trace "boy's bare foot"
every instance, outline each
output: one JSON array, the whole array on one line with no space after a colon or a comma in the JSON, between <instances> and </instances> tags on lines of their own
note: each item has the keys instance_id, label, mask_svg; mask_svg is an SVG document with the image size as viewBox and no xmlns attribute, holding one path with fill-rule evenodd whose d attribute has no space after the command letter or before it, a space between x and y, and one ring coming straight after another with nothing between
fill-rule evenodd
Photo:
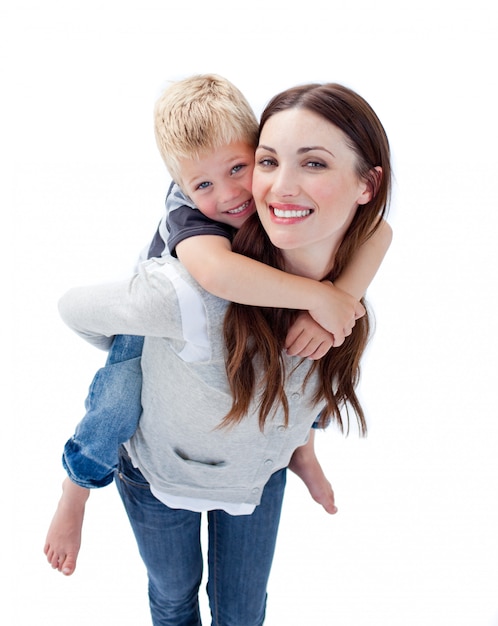
<instances>
[{"instance_id":1,"label":"boy's bare foot","mask_svg":"<svg viewBox=\"0 0 498 626\"><path fill-rule=\"evenodd\" d=\"M321 476L317 476L308 483L305 481L314 500L323 506L326 511L330 514L335 514L338 510L335 504L335 496L331 485L322 472Z\"/></svg>"},{"instance_id":2,"label":"boy's bare foot","mask_svg":"<svg viewBox=\"0 0 498 626\"><path fill-rule=\"evenodd\" d=\"M55 513L48 531L44 551L51 566L67 576L71 575L75 570L77 558L81 543L81 536L86 502L89 496L89 490L76 485L67 477L63 483L63 493L60 499Z\"/></svg>"},{"instance_id":3,"label":"boy's bare foot","mask_svg":"<svg viewBox=\"0 0 498 626\"><path fill-rule=\"evenodd\" d=\"M322 505L329 514L335 514L338 510L335 504L335 496L331 484L327 479L319 462L314 452L313 443L313 437L311 437L309 443L295 450L293 455L289 464L289 469L295 473L306 485L311 495L315 501Z\"/></svg>"}]
</instances>

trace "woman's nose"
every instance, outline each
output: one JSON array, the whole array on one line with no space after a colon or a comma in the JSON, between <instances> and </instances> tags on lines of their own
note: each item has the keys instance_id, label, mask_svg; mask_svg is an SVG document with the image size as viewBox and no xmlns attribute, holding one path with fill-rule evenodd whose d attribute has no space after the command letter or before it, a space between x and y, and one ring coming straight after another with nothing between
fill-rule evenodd
<instances>
[{"instance_id":1,"label":"woman's nose","mask_svg":"<svg viewBox=\"0 0 498 626\"><path fill-rule=\"evenodd\" d=\"M275 176L273 180L272 188L273 192L281 197L290 196L296 196L299 187L295 171L289 168L283 166L279 166L275 173Z\"/></svg>"}]
</instances>

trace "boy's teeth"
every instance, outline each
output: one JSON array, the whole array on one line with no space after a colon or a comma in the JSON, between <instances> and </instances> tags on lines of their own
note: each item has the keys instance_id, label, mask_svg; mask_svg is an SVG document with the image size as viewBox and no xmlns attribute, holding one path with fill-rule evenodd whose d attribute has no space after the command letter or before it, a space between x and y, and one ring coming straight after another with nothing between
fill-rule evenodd
<instances>
[{"instance_id":1,"label":"boy's teeth","mask_svg":"<svg viewBox=\"0 0 498 626\"><path fill-rule=\"evenodd\" d=\"M311 210L285 210L273 208L275 216L282 218L298 218L305 217L311 214Z\"/></svg>"},{"instance_id":2,"label":"boy's teeth","mask_svg":"<svg viewBox=\"0 0 498 626\"><path fill-rule=\"evenodd\" d=\"M231 210L228 211L229 214L236 214L241 212L246 209L249 204L249 202L247 201L239 207L235 209Z\"/></svg>"}]
</instances>

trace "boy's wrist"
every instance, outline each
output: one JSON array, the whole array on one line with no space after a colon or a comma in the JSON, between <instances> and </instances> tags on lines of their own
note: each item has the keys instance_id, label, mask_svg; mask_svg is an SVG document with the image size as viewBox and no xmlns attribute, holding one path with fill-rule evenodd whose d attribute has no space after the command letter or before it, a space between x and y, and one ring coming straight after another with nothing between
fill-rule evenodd
<instances>
[{"instance_id":1,"label":"boy's wrist","mask_svg":"<svg viewBox=\"0 0 498 626\"><path fill-rule=\"evenodd\" d=\"M338 300L342 302L339 291L332 281L323 279L325 280L315 282L315 286L311 294L310 307L308 310L314 319L320 323L319 319L323 316L328 314L330 307L334 307Z\"/></svg>"}]
</instances>

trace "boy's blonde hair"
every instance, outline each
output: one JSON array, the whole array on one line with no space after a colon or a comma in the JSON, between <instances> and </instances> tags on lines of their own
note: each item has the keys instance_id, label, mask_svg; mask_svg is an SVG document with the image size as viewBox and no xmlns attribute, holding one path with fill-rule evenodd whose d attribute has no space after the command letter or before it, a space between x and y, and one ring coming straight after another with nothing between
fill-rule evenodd
<instances>
[{"instance_id":1,"label":"boy's blonde hair","mask_svg":"<svg viewBox=\"0 0 498 626\"><path fill-rule=\"evenodd\" d=\"M162 157L171 176L178 184L182 185L179 159L196 159L203 151L216 149L233 142L242 141L256 147L258 136L258 122L252 109L240 90L227 80L215 74L193 76L171 84L157 100L154 112L154 125L156 141Z\"/></svg>"}]
</instances>

